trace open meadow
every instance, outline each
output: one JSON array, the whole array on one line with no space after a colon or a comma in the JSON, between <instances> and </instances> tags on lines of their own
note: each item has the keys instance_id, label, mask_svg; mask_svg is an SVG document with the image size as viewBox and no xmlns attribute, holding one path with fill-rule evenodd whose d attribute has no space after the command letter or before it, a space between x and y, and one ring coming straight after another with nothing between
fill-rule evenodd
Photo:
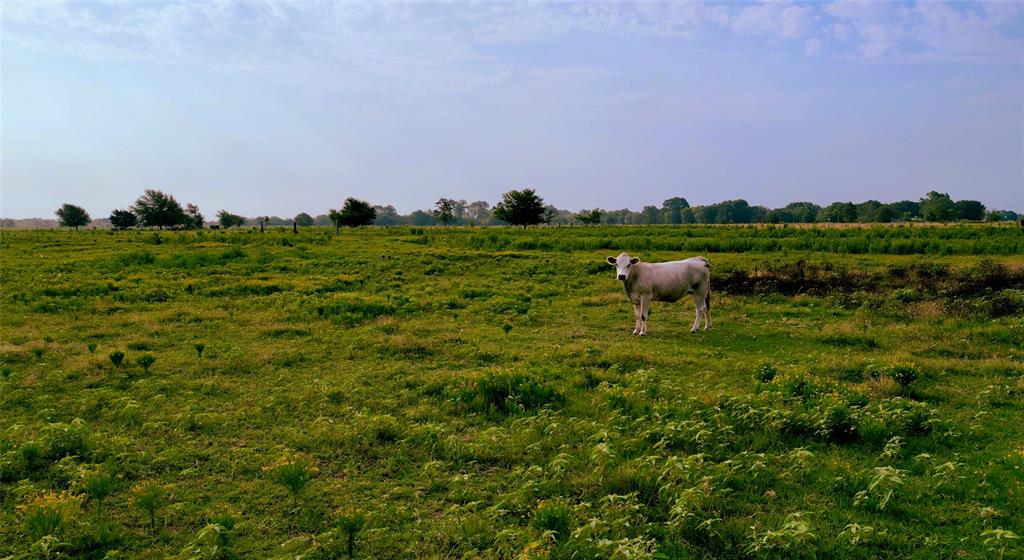
<instances>
[{"instance_id":1,"label":"open meadow","mask_svg":"<svg viewBox=\"0 0 1024 560\"><path fill-rule=\"evenodd\" d=\"M3 231L0 245L0 558L634 558L1023 558L1024 523L1024 227L971 225L943 227L738 227L390 228L211 231ZM648 337L633 337L633 311L605 258L621 250L651 262L703 255L711 261L714 330L692 334L693 302L653 304Z\"/></svg>"}]
</instances>

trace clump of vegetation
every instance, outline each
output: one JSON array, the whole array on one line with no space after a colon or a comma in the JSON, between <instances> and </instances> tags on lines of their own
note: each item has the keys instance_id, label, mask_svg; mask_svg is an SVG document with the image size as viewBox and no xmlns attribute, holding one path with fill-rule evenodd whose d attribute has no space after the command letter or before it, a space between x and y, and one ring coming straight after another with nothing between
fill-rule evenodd
<instances>
[{"instance_id":1,"label":"clump of vegetation","mask_svg":"<svg viewBox=\"0 0 1024 560\"><path fill-rule=\"evenodd\" d=\"M353 513L339 516L336 523L337 527L345 537L347 555L350 559L354 557L356 539L359 533L363 530L366 521L365 516L361 513Z\"/></svg>"},{"instance_id":2,"label":"clump of vegetation","mask_svg":"<svg viewBox=\"0 0 1024 560\"><path fill-rule=\"evenodd\" d=\"M33 348L32 349L32 353L34 357L38 360L41 359L45 351L45 348L41 347L35 347Z\"/></svg>"},{"instance_id":3,"label":"clump of vegetation","mask_svg":"<svg viewBox=\"0 0 1024 560\"><path fill-rule=\"evenodd\" d=\"M93 342L91 342L87 344L87 348L91 355L92 354L93 354L97 348L97 344Z\"/></svg>"},{"instance_id":4,"label":"clump of vegetation","mask_svg":"<svg viewBox=\"0 0 1024 560\"><path fill-rule=\"evenodd\" d=\"M82 490L87 497L96 503L97 514L101 515L103 508L103 500L116 488L117 478L116 474L112 469L104 468L95 471L85 473L82 478L81 483Z\"/></svg>"},{"instance_id":5,"label":"clump of vegetation","mask_svg":"<svg viewBox=\"0 0 1024 560\"><path fill-rule=\"evenodd\" d=\"M237 522L231 514L220 514L215 516L197 533L195 537L181 552L178 557L181 560L233 560L238 557L234 550L234 544L233 531Z\"/></svg>"},{"instance_id":6,"label":"clump of vegetation","mask_svg":"<svg viewBox=\"0 0 1024 560\"><path fill-rule=\"evenodd\" d=\"M264 468L267 478L285 487L291 496L293 507L297 507L302 492L311 481L315 472L305 459L298 458L289 458Z\"/></svg>"},{"instance_id":7,"label":"clump of vegetation","mask_svg":"<svg viewBox=\"0 0 1024 560\"><path fill-rule=\"evenodd\" d=\"M474 384L462 391L461 401L472 404L484 412L496 412L504 414L514 410L529 411L546 405L564 403L564 396L551 387L530 376L520 373L490 373L478 379Z\"/></svg>"},{"instance_id":8,"label":"clump of vegetation","mask_svg":"<svg viewBox=\"0 0 1024 560\"><path fill-rule=\"evenodd\" d=\"M760 367L754 376L760 383L768 383L774 380L778 372L774 365L767 364Z\"/></svg>"},{"instance_id":9,"label":"clump of vegetation","mask_svg":"<svg viewBox=\"0 0 1024 560\"><path fill-rule=\"evenodd\" d=\"M204 349L205 351L205 344L200 342L199 343L195 343L193 346L195 351L196 351L198 359L202 360Z\"/></svg>"},{"instance_id":10,"label":"clump of vegetation","mask_svg":"<svg viewBox=\"0 0 1024 560\"><path fill-rule=\"evenodd\" d=\"M124 352L119 350L111 352L108 356L112 364L116 367L120 366L125 356Z\"/></svg>"},{"instance_id":11,"label":"clump of vegetation","mask_svg":"<svg viewBox=\"0 0 1024 560\"><path fill-rule=\"evenodd\" d=\"M60 529L66 526L74 520L81 507L81 497L65 491L58 492L46 492L34 498L26 504L18 506L23 518L26 531L33 542L37 541L47 536L59 536Z\"/></svg>"},{"instance_id":12,"label":"clump of vegetation","mask_svg":"<svg viewBox=\"0 0 1024 560\"><path fill-rule=\"evenodd\" d=\"M561 503L547 501L549 502L540 502L531 519L531 525L535 528L549 535L556 541L563 541L569 536L572 526L572 513L569 507Z\"/></svg>"},{"instance_id":13,"label":"clump of vegetation","mask_svg":"<svg viewBox=\"0 0 1024 560\"><path fill-rule=\"evenodd\" d=\"M134 505L148 516L150 529L155 530L157 514L167 504L167 491L165 487L157 483L149 482L139 486L133 491L134 499Z\"/></svg>"},{"instance_id":14,"label":"clump of vegetation","mask_svg":"<svg viewBox=\"0 0 1024 560\"><path fill-rule=\"evenodd\" d=\"M145 354L137 358L136 362L142 367L145 373L149 374L149 368L155 363L156 359L155 357L149 354Z\"/></svg>"}]
</instances>

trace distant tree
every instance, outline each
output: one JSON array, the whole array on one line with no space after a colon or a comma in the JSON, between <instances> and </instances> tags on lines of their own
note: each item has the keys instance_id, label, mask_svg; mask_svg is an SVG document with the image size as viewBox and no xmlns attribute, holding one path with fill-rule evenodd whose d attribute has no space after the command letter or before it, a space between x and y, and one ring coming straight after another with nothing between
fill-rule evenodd
<instances>
[{"instance_id":1,"label":"distant tree","mask_svg":"<svg viewBox=\"0 0 1024 560\"><path fill-rule=\"evenodd\" d=\"M298 226L306 227L314 225L314 219L308 214L303 212L296 215L294 219L295 224Z\"/></svg>"},{"instance_id":2,"label":"distant tree","mask_svg":"<svg viewBox=\"0 0 1024 560\"><path fill-rule=\"evenodd\" d=\"M184 225L189 228L202 229L205 220L199 209L195 204L190 203L186 205L184 212L185 216Z\"/></svg>"},{"instance_id":3,"label":"distant tree","mask_svg":"<svg viewBox=\"0 0 1024 560\"><path fill-rule=\"evenodd\" d=\"M724 201L715 205L717 209L715 216L715 223L724 224L751 223L753 220L754 210L746 200L741 199Z\"/></svg>"},{"instance_id":4,"label":"distant tree","mask_svg":"<svg viewBox=\"0 0 1024 560\"><path fill-rule=\"evenodd\" d=\"M408 218L409 224L415 226L422 226L435 225L436 222L432 214L421 210L416 210L409 215Z\"/></svg>"},{"instance_id":5,"label":"distant tree","mask_svg":"<svg viewBox=\"0 0 1024 560\"><path fill-rule=\"evenodd\" d=\"M922 218L927 221L942 222L952 220L956 218L956 205L947 193L940 193L935 191L931 191L921 199L920 208Z\"/></svg>"},{"instance_id":6,"label":"distant tree","mask_svg":"<svg viewBox=\"0 0 1024 560\"><path fill-rule=\"evenodd\" d=\"M857 221L857 207L851 202L836 202L820 209L818 216L817 221L821 222L836 223L852 223Z\"/></svg>"},{"instance_id":7,"label":"distant tree","mask_svg":"<svg viewBox=\"0 0 1024 560\"><path fill-rule=\"evenodd\" d=\"M792 214L792 223L814 223L821 206L808 202L795 202L787 205L784 209Z\"/></svg>"},{"instance_id":8,"label":"distant tree","mask_svg":"<svg viewBox=\"0 0 1024 560\"><path fill-rule=\"evenodd\" d=\"M541 221L545 224L550 225L554 224L558 221L560 214L559 210L555 206L551 205L546 205L543 210Z\"/></svg>"},{"instance_id":9,"label":"distant tree","mask_svg":"<svg viewBox=\"0 0 1024 560\"><path fill-rule=\"evenodd\" d=\"M692 211L696 220L696 223L707 224L713 224L715 223L718 211L717 205L706 205L693 208Z\"/></svg>"},{"instance_id":10,"label":"distant tree","mask_svg":"<svg viewBox=\"0 0 1024 560\"><path fill-rule=\"evenodd\" d=\"M218 220L222 228L226 229L232 227L239 227L245 224L245 218L242 216L233 214L223 209L217 212Z\"/></svg>"},{"instance_id":11,"label":"distant tree","mask_svg":"<svg viewBox=\"0 0 1024 560\"><path fill-rule=\"evenodd\" d=\"M141 225L148 227L156 226L162 229L166 226L180 225L185 223L186 216L181 206L174 197L154 189L146 189L143 195L138 198L132 208L133 212L137 215Z\"/></svg>"},{"instance_id":12,"label":"distant tree","mask_svg":"<svg viewBox=\"0 0 1024 560\"><path fill-rule=\"evenodd\" d=\"M682 210L690 207L688 201L682 197L674 197L663 201L662 208L662 214L664 223L673 224L682 224Z\"/></svg>"},{"instance_id":13,"label":"distant tree","mask_svg":"<svg viewBox=\"0 0 1024 560\"><path fill-rule=\"evenodd\" d=\"M874 223L880 221L879 217L880 211L883 206L882 203L876 200L869 200L856 205L857 221L861 223Z\"/></svg>"},{"instance_id":14,"label":"distant tree","mask_svg":"<svg viewBox=\"0 0 1024 560\"><path fill-rule=\"evenodd\" d=\"M134 227L137 222L137 216L130 210L124 210L116 209L111 212L109 219L113 228L118 230L122 230Z\"/></svg>"},{"instance_id":15,"label":"distant tree","mask_svg":"<svg viewBox=\"0 0 1024 560\"><path fill-rule=\"evenodd\" d=\"M467 220L468 203L465 199L453 200L453 211L456 219L455 224L465 224Z\"/></svg>"},{"instance_id":16,"label":"distant tree","mask_svg":"<svg viewBox=\"0 0 1024 560\"><path fill-rule=\"evenodd\" d=\"M456 221L455 208L456 201L451 199L442 197L435 203L435 208L432 212L434 220L444 226L448 226Z\"/></svg>"},{"instance_id":17,"label":"distant tree","mask_svg":"<svg viewBox=\"0 0 1024 560\"><path fill-rule=\"evenodd\" d=\"M697 220L693 208L685 208L681 210L681 224L694 224Z\"/></svg>"},{"instance_id":18,"label":"distant tree","mask_svg":"<svg viewBox=\"0 0 1024 560\"><path fill-rule=\"evenodd\" d=\"M469 219L473 220L477 225L486 225L490 221L492 217L489 203L485 201L475 201L468 204L466 209L466 213Z\"/></svg>"},{"instance_id":19,"label":"distant tree","mask_svg":"<svg viewBox=\"0 0 1024 560\"><path fill-rule=\"evenodd\" d=\"M985 215L985 207L981 202L974 200L960 200L955 202L955 212L957 219L975 221L984 219Z\"/></svg>"},{"instance_id":20,"label":"distant tree","mask_svg":"<svg viewBox=\"0 0 1024 560\"><path fill-rule=\"evenodd\" d=\"M606 213L600 209L595 209L591 210L583 210L576 215L576 220L583 224L592 225L600 224L603 216Z\"/></svg>"},{"instance_id":21,"label":"distant tree","mask_svg":"<svg viewBox=\"0 0 1024 560\"><path fill-rule=\"evenodd\" d=\"M61 227L74 227L77 231L80 226L88 225L92 220L85 209L76 205L66 203L54 213L59 217Z\"/></svg>"},{"instance_id":22,"label":"distant tree","mask_svg":"<svg viewBox=\"0 0 1024 560\"><path fill-rule=\"evenodd\" d=\"M877 221L881 223L891 223L899 220L901 217L892 206L887 204L880 207L877 212Z\"/></svg>"},{"instance_id":23,"label":"distant tree","mask_svg":"<svg viewBox=\"0 0 1024 560\"><path fill-rule=\"evenodd\" d=\"M503 194L503 199L495 206L493 216L511 225L520 225L524 227L541 223L544 213L544 206L543 199L537 195L534 189L512 190Z\"/></svg>"},{"instance_id":24,"label":"distant tree","mask_svg":"<svg viewBox=\"0 0 1024 560\"><path fill-rule=\"evenodd\" d=\"M895 213L898 220L902 220L907 221L920 218L920 202L905 200L887 204Z\"/></svg>"},{"instance_id":25,"label":"distant tree","mask_svg":"<svg viewBox=\"0 0 1024 560\"><path fill-rule=\"evenodd\" d=\"M383 206L378 205L374 207L377 217L374 222L376 225L385 226L394 226L404 224L404 218L400 215L398 213L394 206L391 205Z\"/></svg>"},{"instance_id":26,"label":"distant tree","mask_svg":"<svg viewBox=\"0 0 1024 560\"><path fill-rule=\"evenodd\" d=\"M341 211L334 209L330 209L328 214L331 221L335 227L336 233L340 233L340 228L342 224L342 215Z\"/></svg>"},{"instance_id":27,"label":"distant tree","mask_svg":"<svg viewBox=\"0 0 1024 560\"><path fill-rule=\"evenodd\" d=\"M339 223L348 227L355 227L372 225L376 217L376 212L374 208L366 202L350 197L346 199L343 207L339 213Z\"/></svg>"},{"instance_id":28,"label":"distant tree","mask_svg":"<svg viewBox=\"0 0 1024 560\"><path fill-rule=\"evenodd\" d=\"M641 212L643 216L643 223L651 225L661 223L660 214L660 210L656 207L652 205L648 205L643 207Z\"/></svg>"},{"instance_id":29,"label":"distant tree","mask_svg":"<svg viewBox=\"0 0 1024 560\"><path fill-rule=\"evenodd\" d=\"M1016 212L1007 210L994 210L986 213L986 220L991 222L1006 221L1016 221L1019 216Z\"/></svg>"}]
</instances>

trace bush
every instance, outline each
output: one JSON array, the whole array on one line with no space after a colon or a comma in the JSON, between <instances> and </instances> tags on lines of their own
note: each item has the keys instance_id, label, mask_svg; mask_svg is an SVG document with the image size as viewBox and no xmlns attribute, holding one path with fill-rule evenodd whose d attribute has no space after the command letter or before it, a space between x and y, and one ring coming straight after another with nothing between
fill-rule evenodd
<instances>
[{"instance_id":1,"label":"bush","mask_svg":"<svg viewBox=\"0 0 1024 560\"><path fill-rule=\"evenodd\" d=\"M564 397L554 389L524 374L515 374L500 373L489 374L478 380L474 386L463 393L462 398L463 402L473 402L484 412L495 411L501 413L507 413L514 409L531 410L548 404L564 402Z\"/></svg>"},{"instance_id":2,"label":"bush","mask_svg":"<svg viewBox=\"0 0 1024 560\"><path fill-rule=\"evenodd\" d=\"M531 526L542 531L551 533L556 541L563 541L569 536L571 528L571 511L569 507L561 503L541 502L531 518Z\"/></svg>"}]
</instances>

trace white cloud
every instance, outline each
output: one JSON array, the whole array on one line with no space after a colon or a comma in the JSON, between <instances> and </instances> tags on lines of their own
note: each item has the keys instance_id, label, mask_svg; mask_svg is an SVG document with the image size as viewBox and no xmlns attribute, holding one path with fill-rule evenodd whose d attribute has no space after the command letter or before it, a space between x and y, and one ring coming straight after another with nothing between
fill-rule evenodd
<instances>
[{"instance_id":1,"label":"white cloud","mask_svg":"<svg viewBox=\"0 0 1024 560\"><path fill-rule=\"evenodd\" d=\"M975 4L920 1L913 5L857 0L842 0L831 3L824 8L825 13L840 21L831 25L832 36L840 40L846 40L850 26L856 36L859 54L865 59L879 60L888 59L905 62L922 61L1018 63L1024 62L1024 39L1021 35L1021 4L1008 2Z\"/></svg>"},{"instance_id":2,"label":"white cloud","mask_svg":"<svg viewBox=\"0 0 1024 560\"><path fill-rule=\"evenodd\" d=\"M819 54L821 50L821 43L820 39L816 38L812 38L807 40L805 44L804 51L807 56L815 56Z\"/></svg>"},{"instance_id":3,"label":"white cloud","mask_svg":"<svg viewBox=\"0 0 1024 560\"><path fill-rule=\"evenodd\" d=\"M767 34L790 39L801 37L814 21L814 11L812 7L781 2L765 2L758 5L743 8L732 20L732 29L736 32L742 34Z\"/></svg>"},{"instance_id":4,"label":"white cloud","mask_svg":"<svg viewBox=\"0 0 1024 560\"><path fill-rule=\"evenodd\" d=\"M848 41L850 33L849 27L844 24L840 23L836 23L828 26L828 31L830 32L831 36L840 41Z\"/></svg>"}]
</instances>

